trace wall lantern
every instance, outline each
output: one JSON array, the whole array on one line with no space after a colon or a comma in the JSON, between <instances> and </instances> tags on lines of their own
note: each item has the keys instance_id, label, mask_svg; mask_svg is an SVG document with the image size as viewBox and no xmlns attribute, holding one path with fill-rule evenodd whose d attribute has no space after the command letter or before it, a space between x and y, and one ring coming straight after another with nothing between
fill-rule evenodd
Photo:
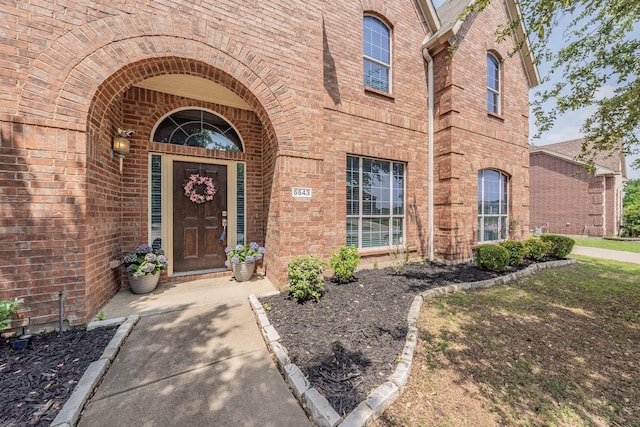
<instances>
[{"instance_id":1,"label":"wall lantern","mask_svg":"<svg viewBox=\"0 0 640 427\"><path fill-rule=\"evenodd\" d=\"M123 130L118 127L118 135L114 137L112 146L110 150L111 160L117 155L119 159L120 173L121 175L123 172L123 160L126 155L130 153L130 141L125 137L132 137L135 133L131 130Z\"/></svg>"}]
</instances>

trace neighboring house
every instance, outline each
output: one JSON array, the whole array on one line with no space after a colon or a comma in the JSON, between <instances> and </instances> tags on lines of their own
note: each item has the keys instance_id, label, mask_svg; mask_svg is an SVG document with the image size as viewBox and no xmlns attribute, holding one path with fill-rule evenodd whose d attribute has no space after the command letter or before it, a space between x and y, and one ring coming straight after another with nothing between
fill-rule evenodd
<instances>
[{"instance_id":1,"label":"neighboring house","mask_svg":"<svg viewBox=\"0 0 640 427\"><path fill-rule=\"evenodd\" d=\"M542 146L530 146L530 221L532 230L560 234L596 236L617 236L621 225L622 215L623 183L627 181L625 157L618 153L599 153L595 159L595 170L587 171L585 162L576 159L582 150L583 138L564 142Z\"/></svg>"},{"instance_id":2,"label":"neighboring house","mask_svg":"<svg viewBox=\"0 0 640 427\"><path fill-rule=\"evenodd\" d=\"M539 82L526 42L520 54L510 56L515 40L495 44L496 29L519 14L514 0L494 1L486 11L458 20L468 2L449 0L436 11L428 0L387 2L381 0L248 2L235 0L159 1L112 0L63 2L10 2L2 5L0 80L0 192L2 199L0 262L1 298L23 297L33 324L56 321L59 291L63 293L65 318L71 325L85 322L128 281L118 261L141 242L163 247L171 264L162 281L181 282L229 274L224 266L226 245L254 241L267 246L263 269L274 285L285 285L287 262L296 255L312 254L326 259L339 245L355 244L366 262L387 259L390 245L408 241L420 256L456 261L470 259L477 243L528 235L528 89ZM217 189L213 201L197 205L185 197L183 187L192 173L212 178ZM118 129L131 130L129 151L121 148Z\"/></svg>"}]
</instances>

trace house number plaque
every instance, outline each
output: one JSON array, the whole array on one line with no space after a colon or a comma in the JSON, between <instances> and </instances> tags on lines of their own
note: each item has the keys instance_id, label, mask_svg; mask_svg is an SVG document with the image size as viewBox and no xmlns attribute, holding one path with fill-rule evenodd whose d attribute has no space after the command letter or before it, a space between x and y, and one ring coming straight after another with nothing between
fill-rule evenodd
<instances>
[{"instance_id":1,"label":"house number plaque","mask_svg":"<svg viewBox=\"0 0 640 427\"><path fill-rule=\"evenodd\" d=\"M311 198L312 196L312 189L310 188L298 187L292 187L292 197Z\"/></svg>"}]
</instances>

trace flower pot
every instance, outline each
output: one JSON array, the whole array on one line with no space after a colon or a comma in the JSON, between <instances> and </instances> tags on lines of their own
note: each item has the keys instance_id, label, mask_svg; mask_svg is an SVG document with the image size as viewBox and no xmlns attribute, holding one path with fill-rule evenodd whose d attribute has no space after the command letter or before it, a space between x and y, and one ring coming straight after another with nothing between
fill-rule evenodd
<instances>
[{"instance_id":1,"label":"flower pot","mask_svg":"<svg viewBox=\"0 0 640 427\"><path fill-rule=\"evenodd\" d=\"M235 277L237 282L242 282L250 280L254 273L255 269L255 263L240 262L242 263L233 264L233 269Z\"/></svg>"},{"instance_id":2,"label":"flower pot","mask_svg":"<svg viewBox=\"0 0 640 427\"><path fill-rule=\"evenodd\" d=\"M141 294L148 293L152 291L157 287L160 277L160 273L159 272L153 275L146 275L139 278L134 278L129 275L129 282L130 288L132 293L137 294Z\"/></svg>"}]
</instances>

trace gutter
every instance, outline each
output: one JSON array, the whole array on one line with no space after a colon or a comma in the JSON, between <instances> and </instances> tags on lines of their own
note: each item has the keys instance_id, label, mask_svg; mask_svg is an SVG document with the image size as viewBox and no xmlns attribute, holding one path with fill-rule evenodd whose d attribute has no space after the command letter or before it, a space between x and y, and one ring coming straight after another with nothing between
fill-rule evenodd
<instances>
[{"instance_id":1,"label":"gutter","mask_svg":"<svg viewBox=\"0 0 640 427\"><path fill-rule=\"evenodd\" d=\"M434 178L434 174L433 170L434 164L434 156L433 152L434 146L434 84L433 59L425 46L422 50L423 56L427 63L428 67L428 257L429 261L434 261L434 228L433 224L434 212L434 190L433 186Z\"/></svg>"}]
</instances>

